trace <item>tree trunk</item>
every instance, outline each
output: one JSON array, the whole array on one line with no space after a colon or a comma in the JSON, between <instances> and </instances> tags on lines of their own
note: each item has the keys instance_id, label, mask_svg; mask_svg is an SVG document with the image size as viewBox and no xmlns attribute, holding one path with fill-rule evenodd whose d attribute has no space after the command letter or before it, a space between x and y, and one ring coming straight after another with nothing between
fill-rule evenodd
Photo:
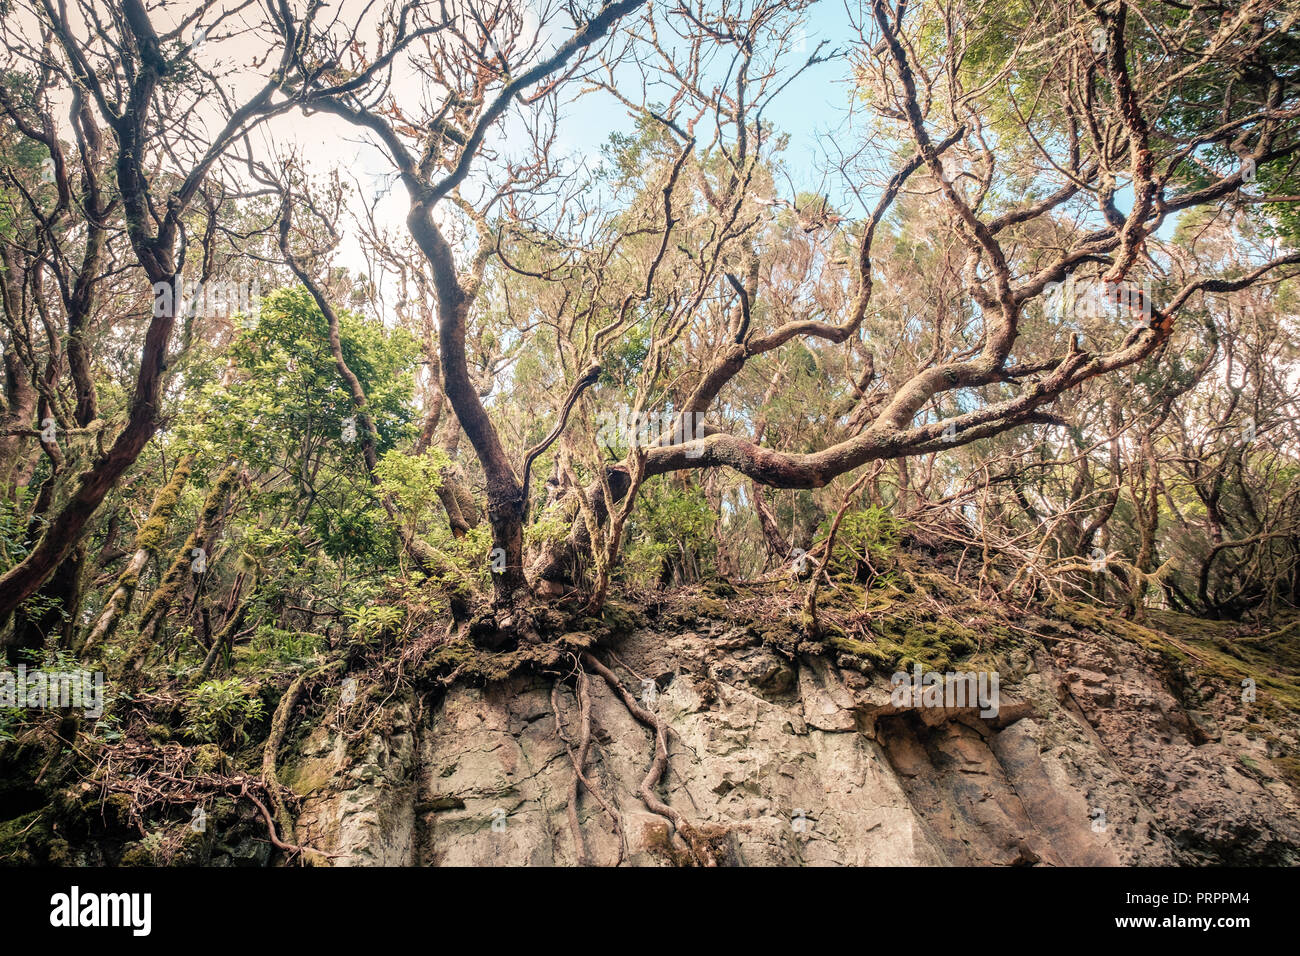
<instances>
[{"instance_id":1,"label":"tree trunk","mask_svg":"<svg viewBox=\"0 0 1300 956\"><path fill-rule=\"evenodd\" d=\"M146 520L137 533L135 541L136 550L118 578L112 593L105 603L95 625L78 651L79 655L86 654L111 636L121 618L129 609L142 572L150 559L157 556L169 521L182 491L189 477L194 459L192 454L186 456L177 464L169 481L157 492Z\"/></svg>"}]
</instances>

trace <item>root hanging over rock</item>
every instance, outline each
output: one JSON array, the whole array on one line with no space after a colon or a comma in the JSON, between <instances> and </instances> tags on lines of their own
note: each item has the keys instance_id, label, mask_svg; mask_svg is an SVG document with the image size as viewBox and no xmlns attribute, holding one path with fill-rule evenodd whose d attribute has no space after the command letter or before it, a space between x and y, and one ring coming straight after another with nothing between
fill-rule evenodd
<instances>
[{"instance_id":1,"label":"root hanging over rock","mask_svg":"<svg viewBox=\"0 0 1300 956\"><path fill-rule=\"evenodd\" d=\"M575 683L574 694L579 706L579 736L576 748L564 729L559 702L559 681L552 685L551 697L557 733L565 745L574 773L569 790L566 813L573 836L578 864L583 867L591 864L582 833L578 812L579 788L585 788L611 818L618 839L619 855L614 865L622 864L625 853L625 838L620 816L608 802L601 791L584 772L592 737L591 705L589 691L589 677L575 659Z\"/></svg>"},{"instance_id":2,"label":"root hanging over rock","mask_svg":"<svg viewBox=\"0 0 1300 956\"><path fill-rule=\"evenodd\" d=\"M670 836L670 856L677 864L717 867L719 858L725 855L727 832L725 828L709 825L697 827L688 822L679 811L662 800L654 790L668 768L667 727L656 714L640 705L619 678L590 652L585 652L582 658L584 664L604 679L636 720L653 731L655 744L654 758L649 769L640 784L639 791L643 801L651 811L665 818L675 831Z\"/></svg>"},{"instance_id":3,"label":"root hanging over rock","mask_svg":"<svg viewBox=\"0 0 1300 956\"><path fill-rule=\"evenodd\" d=\"M262 778L282 832L287 839L292 840L294 835L293 819L289 813L280 794L281 786L276 771L277 753L287 731L291 714L307 681L342 666L344 662L340 660L329 663L313 670L303 672L287 688L273 716L263 755Z\"/></svg>"}]
</instances>

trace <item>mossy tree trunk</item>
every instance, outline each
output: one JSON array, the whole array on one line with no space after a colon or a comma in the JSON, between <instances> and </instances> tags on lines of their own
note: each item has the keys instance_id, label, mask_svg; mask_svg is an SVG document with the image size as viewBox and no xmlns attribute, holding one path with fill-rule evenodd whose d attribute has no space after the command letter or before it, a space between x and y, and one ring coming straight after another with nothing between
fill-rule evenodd
<instances>
[{"instance_id":1,"label":"mossy tree trunk","mask_svg":"<svg viewBox=\"0 0 1300 956\"><path fill-rule=\"evenodd\" d=\"M191 453L180 460L174 470L171 478L156 494L147 518L138 531L135 540L136 550L119 576L112 593L106 601L94 626L79 650L79 654L85 655L111 637L119 621L129 610L142 573L150 560L158 555L172 514L191 473L195 457Z\"/></svg>"},{"instance_id":2,"label":"mossy tree trunk","mask_svg":"<svg viewBox=\"0 0 1300 956\"><path fill-rule=\"evenodd\" d=\"M238 482L239 474L238 462L231 460L223 470L206 498L195 529L176 553L142 612L137 639L127 657L125 668L126 673L137 673L143 666L145 657L154 642L154 636L164 616L183 587L185 569L190 566L194 549L208 547L225 504Z\"/></svg>"}]
</instances>

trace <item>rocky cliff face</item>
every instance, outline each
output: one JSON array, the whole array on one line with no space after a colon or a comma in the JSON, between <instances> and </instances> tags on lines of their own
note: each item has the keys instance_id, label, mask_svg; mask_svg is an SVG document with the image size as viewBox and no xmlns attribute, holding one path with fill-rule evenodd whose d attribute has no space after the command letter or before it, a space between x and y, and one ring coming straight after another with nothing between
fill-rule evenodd
<instances>
[{"instance_id":1,"label":"rocky cliff face","mask_svg":"<svg viewBox=\"0 0 1300 956\"><path fill-rule=\"evenodd\" d=\"M1256 700L1242 689L1237 661L1159 628L1068 617L1022 621L1019 640L999 648L1000 704L996 715L981 716L978 708L891 701L890 673L861 667L853 656L779 652L750 625L706 618L636 627L595 652L668 727L669 767L654 791L692 825L714 833L719 862L738 865L969 865L1300 864L1300 802L1294 788L1297 723L1284 695L1262 675ZM334 865L569 865L579 860L568 808L575 770L565 741L577 741L581 717L572 686L539 676L516 676L485 686L454 685L436 700L415 697L376 705L364 726L341 733L339 721L319 723L298 745L281 778L305 797L297 823L299 842L335 854ZM653 736L604 680L589 680L592 743L575 809L588 861L600 865L662 865L683 859L664 816L651 812L639 791L654 754Z\"/></svg>"}]
</instances>

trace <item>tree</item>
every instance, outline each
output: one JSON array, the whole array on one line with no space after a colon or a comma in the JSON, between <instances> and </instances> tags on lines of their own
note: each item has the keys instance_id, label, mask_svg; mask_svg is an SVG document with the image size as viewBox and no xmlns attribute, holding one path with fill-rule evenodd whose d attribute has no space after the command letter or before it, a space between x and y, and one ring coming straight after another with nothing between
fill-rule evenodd
<instances>
[{"instance_id":1,"label":"tree","mask_svg":"<svg viewBox=\"0 0 1300 956\"><path fill-rule=\"evenodd\" d=\"M100 19L92 3L77 4L78 21L67 8L44 1L31 14L6 21L6 53L11 63L26 63L31 49L43 51L35 68L78 93L76 112L91 227L86 249L90 272L70 297L69 329L75 355L85 312L93 305L96 235L106 203L120 204L126 234L153 303L151 319L142 336L138 369L123 425L112 441L77 478L68 500L44 520L41 536L24 558L0 578L0 618L8 615L38 589L76 546L86 525L120 476L131 466L155 432L169 345L177 318L175 289L187 249L181 242L185 214L203 188L212 169L242 134L280 108L271 102L282 81L277 72L245 102L231 108L210 140L189 123L195 101L207 94L207 84L187 82L193 43L181 37L212 4L203 4L170 30L160 33L142 0L126 0L112 11L111 30L99 30ZM93 157L98 148L98 133L85 98L114 137L111 160L117 196L101 200ZM77 383L79 414L93 412L93 387L88 380L84 359L68 362ZM59 207L70 204L66 174L57 149L53 153ZM163 156L177 163L174 172L155 184L150 171ZM34 134L38 123L22 123L22 105L5 103L11 119ZM48 122L39 127L48 148L54 141ZM49 118L49 104L33 104ZM225 13L216 16L213 27L225 21Z\"/></svg>"}]
</instances>

